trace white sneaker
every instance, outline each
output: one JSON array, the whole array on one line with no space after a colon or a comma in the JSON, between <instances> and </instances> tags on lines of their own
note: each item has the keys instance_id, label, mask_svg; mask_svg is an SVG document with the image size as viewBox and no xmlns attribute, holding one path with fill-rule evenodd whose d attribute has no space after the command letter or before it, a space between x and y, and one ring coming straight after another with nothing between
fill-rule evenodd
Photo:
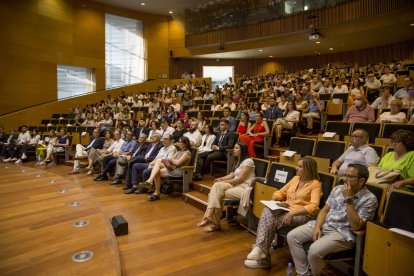
<instances>
[{"instance_id":1,"label":"white sneaker","mask_svg":"<svg viewBox=\"0 0 414 276\"><path fill-rule=\"evenodd\" d=\"M270 254L263 251L260 247L256 246L255 246L251 252L248 255L244 263L246 267L253 268L266 268L271 266L271 263Z\"/></svg>"},{"instance_id":2,"label":"white sneaker","mask_svg":"<svg viewBox=\"0 0 414 276\"><path fill-rule=\"evenodd\" d=\"M10 160L13 161L13 162L18 160L17 159L17 157L16 159L15 157Z\"/></svg>"},{"instance_id":3,"label":"white sneaker","mask_svg":"<svg viewBox=\"0 0 414 276\"><path fill-rule=\"evenodd\" d=\"M21 159L26 159L27 158L26 154L23 153L21 157Z\"/></svg>"},{"instance_id":4,"label":"white sneaker","mask_svg":"<svg viewBox=\"0 0 414 276\"><path fill-rule=\"evenodd\" d=\"M13 159L10 158L6 158L8 159L3 159L3 162L7 162L6 163L11 161Z\"/></svg>"},{"instance_id":5,"label":"white sneaker","mask_svg":"<svg viewBox=\"0 0 414 276\"><path fill-rule=\"evenodd\" d=\"M42 161L41 162L40 161L38 165L40 166L43 166L47 164L43 161Z\"/></svg>"},{"instance_id":6,"label":"white sneaker","mask_svg":"<svg viewBox=\"0 0 414 276\"><path fill-rule=\"evenodd\" d=\"M21 164L23 162L21 161L23 160L19 159L14 163L17 164Z\"/></svg>"}]
</instances>

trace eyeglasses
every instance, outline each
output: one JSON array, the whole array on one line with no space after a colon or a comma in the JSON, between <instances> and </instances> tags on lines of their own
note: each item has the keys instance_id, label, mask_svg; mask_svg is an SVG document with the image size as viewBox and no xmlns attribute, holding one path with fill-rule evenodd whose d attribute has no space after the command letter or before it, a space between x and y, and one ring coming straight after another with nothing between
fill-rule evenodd
<instances>
[{"instance_id":1,"label":"eyeglasses","mask_svg":"<svg viewBox=\"0 0 414 276\"><path fill-rule=\"evenodd\" d=\"M354 138L367 138L364 136L352 135L349 137Z\"/></svg>"},{"instance_id":2,"label":"eyeglasses","mask_svg":"<svg viewBox=\"0 0 414 276\"><path fill-rule=\"evenodd\" d=\"M357 175L343 174L342 177L348 179L353 180L357 178L358 176Z\"/></svg>"}]
</instances>

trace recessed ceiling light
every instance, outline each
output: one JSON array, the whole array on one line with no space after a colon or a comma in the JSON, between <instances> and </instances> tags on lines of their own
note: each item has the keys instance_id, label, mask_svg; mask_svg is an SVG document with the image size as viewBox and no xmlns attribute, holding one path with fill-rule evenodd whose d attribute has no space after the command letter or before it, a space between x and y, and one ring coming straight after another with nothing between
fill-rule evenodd
<instances>
[{"instance_id":1,"label":"recessed ceiling light","mask_svg":"<svg viewBox=\"0 0 414 276\"><path fill-rule=\"evenodd\" d=\"M414 23L411 23L410 26L413 27L414 27Z\"/></svg>"},{"instance_id":2,"label":"recessed ceiling light","mask_svg":"<svg viewBox=\"0 0 414 276\"><path fill-rule=\"evenodd\" d=\"M261 49L257 51L262 52L264 51Z\"/></svg>"},{"instance_id":3,"label":"recessed ceiling light","mask_svg":"<svg viewBox=\"0 0 414 276\"><path fill-rule=\"evenodd\" d=\"M147 4L143 2L142 1L141 6L145 6Z\"/></svg>"},{"instance_id":4,"label":"recessed ceiling light","mask_svg":"<svg viewBox=\"0 0 414 276\"><path fill-rule=\"evenodd\" d=\"M169 11L169 14L173 14L173 11Z\"/></svg>"},{"instance_id":5,"label":"recessed ceiling light","mask_svg":"<svg viewBox=\"0 0 414 276\"><path fill-rule=\"evenodd\" d=\"M329 48L330 52L331 51L335 50L333 48Z\"/></svg>"},{"instance_id":6,"label":"recessed ceiling light","mask_svg":"<svg viewBox=\"0 0 414 276\"><path fill-rule=\"evenodd\" d=\"M268 57L273 58L272 54L271 56Z\"/></svg>"},{"instance_id":7,"label":"recessed ceiling light","mask_svg":"<svg viewBox=\"0 0 414 276\"><path fill-rule=\"evenodd\" d=\"M322 43L319 41L314 42L317 44L318 44Z\"/></svg>"}]
</instances>

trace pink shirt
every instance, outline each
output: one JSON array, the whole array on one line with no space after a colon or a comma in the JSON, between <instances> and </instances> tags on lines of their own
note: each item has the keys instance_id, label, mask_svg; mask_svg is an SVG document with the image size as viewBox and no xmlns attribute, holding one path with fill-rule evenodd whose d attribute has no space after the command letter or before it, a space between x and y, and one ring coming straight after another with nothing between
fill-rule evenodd
<instances>
[{"instance_id":1,"label":"pink shirt","mask_svg":"<svg viewBox=\"0 0 414 276\"><path fill-rule=\"evenodd\" d=\"M375 121L375 117L374 110L371 106L367 105L366 106L363 110L359 111L354 104L348 110L347 114L345 116L348 122L355 123L366 122L370 121L373 122Z\"/></svg>"}]
</instances>

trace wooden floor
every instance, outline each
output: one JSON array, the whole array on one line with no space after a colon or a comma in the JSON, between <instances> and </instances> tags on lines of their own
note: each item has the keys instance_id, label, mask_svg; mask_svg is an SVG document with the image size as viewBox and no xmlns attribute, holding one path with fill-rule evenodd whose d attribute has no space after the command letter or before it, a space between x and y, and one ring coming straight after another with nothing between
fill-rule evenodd
<instances>
[{"instance_id":1,"label":"wooden floor","mask_svg":"<svg viewBox=\"0 0 414 276\"><path fill-rule=\"evenodd\" d=\"M110 248L117 245L106 239L106 246L100 242L106 238L99 234L108 231L108 225L100 224L95 236L90 234L80 241L70 237L72 229L66 230L61 228L62 220L71 221L83 216L103 216L107 218L121 214L129 223L129 234L116 238L119 254L120 264L123 275L137 275L141 274L158 275L170 274L185 275L222 275L235 273L241 275L286 275L287 265L291 258L287 247L272 251L272 268L250 270L242 265L256 237L239 226L231 226L223 222L223 231L214 233L203 233L201 229L196 227L203 214L200 210L182 201L179 196L162 196L161 201L149 202L146 195L124 195L121 186L111 186L108 182L94 182L93 178L84 174L67 175L71 168L63 165L34 169L32 162L23 165L7 164L0 164L0 258L0 274L30 275L39 274L59 275L92 274L87 271L65 269L74 265L70 262L63 261L64 253L59 253L57 257L55 252L72 252L72 247L86 248L87 243L92 245L96 252L107 250L107 259L100 259L102 266L95 275L117 275L116 253ZM56 180L56 188L62 189L64 185L57 186L60 180L71 185L71 193L65 202L83 198L90 202L85 214L77 214L77 207L73 207L71 215L60 215L55 202L49 191L51 184L46 188L37 183L48 183L52 179ZM21 210L25 203L32 194L37 202L31 210ZM43 228L32 236L29 230ZM84 265L93 260L80 264ZM55 244L50 246L48 242Z\"/></svg>"}]
</instances>

